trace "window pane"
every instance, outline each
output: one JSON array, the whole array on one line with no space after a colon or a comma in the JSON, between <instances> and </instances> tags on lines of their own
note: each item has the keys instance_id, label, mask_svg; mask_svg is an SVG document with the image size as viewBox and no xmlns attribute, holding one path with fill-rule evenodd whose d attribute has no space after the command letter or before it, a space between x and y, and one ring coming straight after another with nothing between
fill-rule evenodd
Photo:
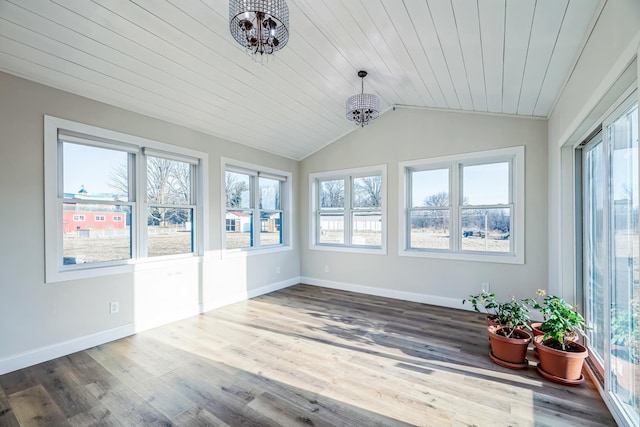
<instances>
[{"instance_id":1,"label":"window pane","mask_svg":"<svg viewBox=\"0 0 640 427\"><path fill-rule=\"evenodd\" d=\"M411 226L409 240L409 247L415 249L450 249L450 237L449 233L450 213L449 209L410 211L410 222Z\"/></svg>"},{"instance_id":2,"label":"window pane","mask_svg":"<svg viewBox=\"0 0 640 427\"><path fill-rule=\"evenodd\" d=\"M63 147L63 190L65 198L89 198L95 200L111 200L128 201L129 188L128 153L109 149L64 142Z\"/></svg>"},{"instance_id":3,"label":"window pane","mask_svg":"<svg viewBox=\"0 0 640 427\"><path fill-rule=\"evenodd\" d=\"M148 210L147 228L148 240L148 257L168 255L193 253L193 230L192 223L193 210L185 208L173 208L151 207Z\"/></svg>"},{"instance_id":4,"label":"window pane","mask_svg":"<svg viewBox=\"0 0 640 427\"><path fill-rule=\"evenodd\" d=\"M259 208L262 209L276 210L280 209L280 180L271 179L260 177L259 180Z\"/></svg>"},{"instance_id":5,"label":"window pane","mask_svg":"<svg viewBox=\"0 0 640 427\"><path fill-rule=\"evenodd\" d=\"M605 298L608 256L607 255L606 225L604 221L605 187L605 146L600 136L596 141L589 144L583 152L583 276L586 319L590 327L587 333L590 350L590 355L603 364L605 355L604 351L606 338L605 329L605 320L609 315Z\"/></svg>"},{"instance_id":6,"label":"window pane","mask_svg":"<svg viewBox=\"0 0 640 427\"><path fill-rule=\"evenodd\" d=\"M610 291L612 308L611 319L610 390L632 421L632 425L637 425L640 421L640 278L639 270L640 258L638 245L638 111L637 106L624 114L608 127L609 146L611 151L610 164L609 210L611 219L610 224L611 276Z\"/></svg>"},{"instance_id":7,"label":"window pane","mask_svg":"<svg viewBox=\"0 0 640 427\"><path fill-rule=\"evenodd\" d=\"M436 169L438 170L416 171L411 173L411 182L412 186L411 201L411 207L444 207L449 206L449 169Z\"/></svg>"},{"instance_id":8,"label":"window pane","mask_svg":"<svg viewBox=\"0 0 640 427\"><path fill-rule=\"evenodd\" d=\"M468 166L463 167L463 205L486 205L509 204L510 200L509 195L509 162L502 162L496 163Z\"/></svg>"},{"instance_id":9,"label":"window pane","mask_svg":"<svg viewBox=\"0 0 640 427\"><path fill-rule=\"evenodd\" d=\"M320 208L344 208L344 180L340 179L341 180L336 180L320 181Z\"/></svg>"},{"instance_id":10,"label":"window pane","mask_svg":"<svg viewBox=\"0 0 640 427\"><path fill-rule=\"evenodd\" d=\"M147 156L147 201L154 204L191 204L191 166L189 163L157 157Z\"/></svg>"},{"instance_id":11,"label":"window pane","mask_svg":"<svg viewBox=\"0 0 640 427\"><path fill-rule=\"evenodd\" d=\"M131 206L102 205L98 204L83 204L63 203L63 265L124 260L131 258ZM104 217L105 221L95 221L96 216Z\"/></svg>"},{"instance_id":12,"label":"window pane","mask_svg":"<svg viewBox=\"0 0 640 427\"><path fill-rule=\"evenodd\" d=\"M225 176L226 208L239 208L246 209L251 208L250 183L250 177L249 175L226 171Z\"/></svg>"},{"instance_id":13,"label":"window pane","mask_svg":"<svg viewBox=\"0 0 640 427\"><path fill-rule=\"evenodd\" d=\"M494 208L492 209L463 209L461 217L462 231L461 242L461 249L465 251L498 252L505 252L507 253L511 251L510 216L510 208Z\"/></svg>"},{"instance_id":14,"label":"window pane","mask_svg":"<svg viewBox=\"0 0 640 427\"><path fill-rule=\"evenodd\" d=\"M382 227L382 220L380 212L356 212L353 214L352 227L352 244L359 246L374 246L381 247L382 243L381 233Z\"/></svg>"},{"instance_id":15,"label":"window pane","mask_svg":"<svg viewBox=\"0 0 640 427\"><path fill-rule=\"evenodd\" d=\"M378 175L379 176L359 177L353 179L353 208L360 208L381 207L382 203L382 193L381 191L382 177Z\"/></svg>"},{"instance_id":16,"label":"window pane","mask_svg":"<svg viewBox=\"0 0 640 427\"><path fill-rule=\"evenodd\" d=\"M227 211L226 216L226 249L248 248L253 246L252 234L253 230L253 213L250 209L243 211Z\"/></svg>"},{"instance_id":17,"label":"window pane","mask_svg":"<svg viewBox=\"0 0 640 427\"><path fill-rule=\"evenodd\" d=\"M338 244L344 244L344 214L340 212L338 213L320 213L320 230L319 243Z\"/></svg>"},{"instance_id":18,"label":"window pane","mask_svg":"<svg viewBox=\"0 0 640 427\"><path fill-rule=\"evenodd\" d=\"M282 212L261 212L260 245L264 246L267 245L278 245L282 244Z\"/></svg>"}]
</instances>

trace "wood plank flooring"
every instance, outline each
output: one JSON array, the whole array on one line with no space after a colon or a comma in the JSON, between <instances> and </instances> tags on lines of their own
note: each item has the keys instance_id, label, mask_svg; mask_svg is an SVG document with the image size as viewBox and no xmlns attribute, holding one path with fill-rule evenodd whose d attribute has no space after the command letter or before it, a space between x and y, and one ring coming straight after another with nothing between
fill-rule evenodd
<instances>
[{"instance_id":1,"label":"wood plank flooring","mask_svg":"<svg viewBox=\"0 0 640 427\"><path fill-rule=\"evenodd\" d=\"M495 366L488 357L488 343L482 316L475 313L303 285L302 284L15 372L0 376L0 426L9 426L379 426L603 426L616 425L590 380L578 387L561 386L543 380L534 368L535 356L529 351L530 368L519 372Z\"/></svg>"}]
</instances>

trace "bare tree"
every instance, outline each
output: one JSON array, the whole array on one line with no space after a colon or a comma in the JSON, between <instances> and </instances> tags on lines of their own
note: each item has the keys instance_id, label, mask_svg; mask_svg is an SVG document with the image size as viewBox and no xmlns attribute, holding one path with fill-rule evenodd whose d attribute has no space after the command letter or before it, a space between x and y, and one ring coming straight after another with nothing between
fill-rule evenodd
<instances>
[{"instance_id":1,"label":"bare tree","mask_svg":"<svg viewBox=\"0 0 640 427\"><path fill-rule=\"evenodd\" d=\"M426 197L423 202L423 206L434 207L449 207L449 198L447 192L440 192ZM439 209L433 211L433 217L436 227L441 227L443 234L447 229L447 221L449 214L448 210Z\"/></svg>"},{"instance_id":2,"label":"bare tree","mask_svg":"<svg viewBox=\"0 0 640 427\"><path fill-rule=\"evenodd\" d=\"M225 175L225 186L226 204L227 208L237 208L242 206L242 201L243 193L247 191L248 187L245 181L240 181L237 175L232 173L227 172Z\"/></svg>"},{"instance_id":3,"label":"bare tree","mask_svg":"<svg viewBox=\"0 0 640 427\"><path fill-rule=\"evenodd\" d=\"M382 194L381 190L382 184L382 176L371 176L367 177L357 178L354 182L354 206L363 207L380 207L382 202Z\"/></svg>"},{"instance_id":4,"label":"bare tree","mask_svg":"<svg viewBox=\"0 0 640 427\"><path fill-rule=\"evenodd\" d=\"M321 206L325 208L340 207L344 207L344 180L340 179L336 180L321 181L320 193L321 200Z\"/></svg>"},{"instance_id":5,"label":"bare tree","mask_svg":"<svg viewBox=\"0 0 640 427\"><path fill-rule=\"evenodd\" d=\"M120 195L127 195L128 199L129 187L128 168L127 164L120 164L118 167L113 169L110 173L109 177L110 183L110 187L115 191L114 199L118 199Z\"/></svg>"}]
</instances>

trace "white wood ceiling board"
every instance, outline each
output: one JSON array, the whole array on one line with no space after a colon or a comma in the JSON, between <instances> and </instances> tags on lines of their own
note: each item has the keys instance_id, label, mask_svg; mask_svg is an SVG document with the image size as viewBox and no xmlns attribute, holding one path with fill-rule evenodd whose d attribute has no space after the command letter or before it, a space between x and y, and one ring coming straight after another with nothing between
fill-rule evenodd
<instances>
[{"instance_id":1,"label":"white wood ceiling board","mask_svg":"<svg viewBox=\"0 0 640 427\"><path fill-rule=\"evenodd\" d=\"M436 79L432 68L416 34L416 30L404 4L401 7L397 4L384 6L384 2L383 5L393 24L402 44L397 43L403 50L403 56L406 56L405 61L411 62L412 68L405 70L407 78L414 79L422 84L429 97L426 106L441 108L447 108L447 103Z\"/></svg>"},{"instance_id":2,"label":"white wood ceiling board","mask_svg":"<svg viewBox=\"0 0 640 427\"><path fill-rule=\"evenodd\" d=\"M592 18L601 0L570 0L564 20L549 64L549 68L544 80L533 115L540 116L549 116L554 103L558 96L577 56L577 51L585 39Z\"/></svg>"},{"instance_id":3,"label":"white wood ceiling board","mask_svg":"<svg viewBox=\"0 0 640 427\"><path fill-rule=\"evenodd\" d=\"M474 109L465 63L460 46L459 36L451 1L447 0L431 0L428 4L430 9L433 21L443 50L450 75L462 109L473 111Z\"/></svg>"},{"instance_id":4,"label":"white wood ceiling board","mask_svg":"<svg viewBox=\"0 0 640 427\"><path fill-rule=\"evenodd\" d=\"M280 76L268 67L261 67L259 76L253 69L245 68L221 55L200 40L187 34L189 24L194 25L194 21L183 22L183 27L175 27L167 21L167 2L159 2L154 9L154 15L130 2L124 2L117 0L94 0L109 10L116 14L129 17L132 21L144 23L143 29L154 37L161 39L167 49L175 48L182 51L194 67L206 67L220 73L229 85L235 85L243 91L250 90L252 101L261 112L271 108L273 103L277 102L284 108L288 108L290 114L295 114L303 120L315 120L321 126L328 126L324 120L317 120L319 116L323 116L326 112L321 108L315 111L291 94L276 89L276 83ZM256 116L255 125L261 127L267 123ZM233 41L228 37L222 42L232 45ZM157 16L164 12L163 19ZM185 15L174 14L173 17Z\"/></svg>"},{"instance_id":5,"label":"white wood ceiling board","mask_svg":"<svg viewBox=\"0 0 640 427\"><path fill-rule=\"evenodd\" d=\"M132 96L133 91L122 90L119 85L112 82L104 87L94 83L76 69L69 69L67 74L56 71L63 68L56 64L64 60L35 49L25 49L25 45L0 35L0 52L6 52L2 55L14 55L2 60L3 69L14 74L20 75L21 73L13 71L21 67L6 68L5 64L21 64L27 63L29 68L37 67L46 68L48 78L40 83L66 90L70 87L76 89L73 93L99 100L130 110L135 106L136 110L148 115L208 133L213 133L211 128L203 127L201 123L211 123L212 121L201 114L185 114L181 111L163 107L167 103L147 102L147 97ZM287 157L291 152L291 141L282 141L281 136L275 135L269 150ZM242 140L242 126L236 126L236 136L241 138L237 142L247 145L256 146L251 143L251 134ZM295 155L299 156L306 152L306 148L295 150ZM20 56L27 59L19 59L15 56L16 51L20 52ZM1 25L0 31L4 30L5 26ZM54 80L50 77L58 75Z\"/></svg>"},{"instance_id":6,"label":"white wood ceiling board","mask_svg":"<svg viewBox=\"0 0 640 427\"><path fill-rule=\"evenodd\" d=\"M369 58L369 61L384 62L389 73L385 76L395 82L398 82L398 76L403 76L403 68L397 61L393 53L393 49L388 45L383 35L379 30L380 23L373 19L370 15L366 7L359 1L349 1L343 4L345 8L350 13L355 25L362 33L361 38L363 42L360 47ZM398 89L402 91L402 96L410 103L420 102L419 97L416 96L415 89L406 84L400 84ZM377 81L372 78L370 83L377 91L377 93L384 93L384 89L378 90L376 85ZM367 44L363 43L366 39Z\"/></svg>"},{"instance_id":7,"label":"white wood ceiling board","mask_svg":"<svg viewBox=\"0 0 640 427\"><path fill-rule=\"evenodd\" d=\"M502 82L503 82L505 14L505 0L482 0L478 2L483 61L487 103L487 108L489 112L498 113L502 112L503 91Z\"/></svg>"},{"instance_id":8,"label":"white wood ceiling board","mask_svg":"<svg viewBox=\"0 0 640 427\"><path fill-rule=\"evenodd\" d=\"M261 110L259 105L254 101L245 105L246 108L238 107L235 101L227 111L226 120L233 121L243 121L247 114L251 109L255 111L251 124L258 129L251 133L251 138L260 138L254 144L259 143L263 143L266 148L273 146L271 142L274 138L283 139L283 133L296 131L296 137L295 142L289 141L293 145L304 144L304 139L318 138L318 132L314 129L309 129L307 125L309 118L292 122L283 119L267 121L264 117L264 111L274 106L272 104L278 101L272 101L269 106L263 106ZM235 139L232 132L237 132L237 126L228 132L223 128L217 125L216 130L213 134L224 137L228 139ZM241 91L236 91L234 99L246 97L246 94L251 92L252 88L248 87ZM289 114L286 119L296 115L295 110L289 109ZM141 36L136 39L140 42L147 33L151 37L150 33L143 32ZM249 61L249 65L255 67L259 67L259 65ZM240 127L247 128L246 119ZM322 135L320 136L323 140L328 136ZM243 55L242 59L250 59ZM324 121L320 121L321 125L326 123ZM303 116L303 114L297 114L298 117ZM195 67L189 67L193 69L198 69Z\"/></svg>"},{"instance_id":9,"label":"white wood ceiling board","mask_svg":"<svg viewBox=\"0 0 640 427\"><path fill-rule=\"evenodd\" d=\"M487 112L487 102L483 54L481 40L480 24L478 6L478 0L453 0L452 2L461 50L463 55L467 78L474 111Z\"/></svg>"},{"instance_id":10,"label":"white wood ceiling board","mask_svg":"<svg viewBox=\"0 0 640 427\"><path fill-rule=\"evenodd\" d=\"M157 82L147 75L126 69L114 64L125 64L129 61L117 61L113 63L104 60L98 55L104 46L92 41L83 50L70 47L74 40L68 41L63 40L69 35L75 40L78 36L67 29L26 11L26 10L8 5L4 11L3 16L5 23L0 30L3 35L16 38L30 46L43 49L48 53L65 59L74 64L112 77L135 86L170 99L176 104L181 104L187 108L193 108L203 112L212 112L216 106L206 99L201 99L197 96L186 96L183 91L167 85L167 82ZM112 50L105 56L119 53ZM42 29L37 32L26 28ZM82 43L75 43L76 47ZM222 117L216 114L217 119Z\"/></svg>"},{"instance_id":11,"label":"white wood ceiling board","mask_svg":"<svg viewBox=\"0 0 640 427\"><path fill-rule=\"evenodd\" d=\"M211 80L205 80L203 76L194 73L177 62L160 55L155 55L152 61L147 59L155 53L93 21L86 19L79 19L76 14L68 10L40 0L21 0L20 6L41 17L48 19L53 16L57 17L57 23L60 28L50 29L58 35L60 41L75 46L81 50L94 52L98 55L105 57L113 56L114 63L133 71L139 67L142 73L150 78L154 78L158 74L163 75L156 80L177 85L182 90L188 93L205 94L211 102L218 101L223 107L231 103L231 99L241 94L237 92L230 92L226 87ZM202 80L210 85L198 85ZM73 22L73 27L66 26Z\"/></svg>"},{"instance_id":12,"label":"white wood ceiling board","mask_svg":"<svg viewBox=\"0 0 640 427\"><path fill-rule=\"evenodd\" d=\"M158 117L174 117L189 118L189 122L194 119L205 123L214 122L216 118L204 112L189 108L177 109L174 104L167 103L162 96L147 93L136 87L104 75L99 79L95 79L95 71L75 66L64 59L49 54L45 52L7 38L0 33L0 51L16 56L21 53L21 57L33 63L55 70L63 70L66 74L74 79L90 82L99 81L103 88L134 100L134 103L144 103L149 109L149 114ZM7 24L0 27L0 32L4 32ZM238 129L242 128L242 123L234 126ZM273 138L277 139L278 135L274 133Z\"/></svg>"},{"instance_id":13,"label":"white wood ceiling board","mask_svg":"<svg viewBox=\"0 0 640 427\"><path fill-rule=\"evenodd\" d=\"M3 71L26 78L21 70L29 69L41 71L39 75L47 78L35 80L39 83L63 90L71 86L77 90L73 93L92 99L99 99L114 106L130 110L134 106L139 110L141 104L150 110L164 110L164 114L156 118L172 117L193 123L194 129L201 122L190 116L184 115L149 104L144 100L140 100L127 93L118 91L111 87L102 86L85 80L77 76L64 73L57 68L30 61L25 54L25 49L19 47L19 56L12 53L10 43L19 44L0 35L0 57Z\"/></svg>"},{"instance_id":14,"label":"white wood ceiling board","mask_svg":"<svg viewBox=\"0 0 640 427\"><path fill-rule=\"evenodd\" d=\"M409 13L418 37L420 39L423 52L425 53L434 72L435 77L445 98L448 108L453 109L461 109L460 102L452 81L439 37L433 22L433 18L427 2L423 0L403 0L406 8Z\"/></svg>"},{"instance_id":15,"label":"white wood ceiling board","mask_svg":"<svg viewBox=\"0 0 640 427\"><path fill-rule=\"evenodd\" d=\"M335 115L334 102L344 102L341 96L339 100L333 93L326 93L307 77L306 71L312 72L314 68L297 55L294 49L290 49L280 52L287 57L279 58L264 65L259 74L255 72L255 64L239 45L229 40L228 33L228 25L226 18L215 24L209 18L213 16L213 11L202 3L190 2L172 2L177 9L171 10L155 7L149 11L177 28L187 28L186 33L194 39L210 40L217 45L219 41L210 37L209 28L213 28L222 33L214 32L217 36L233 49L226 55L219 55L226 60L231 55L238 64L246 63L245 67L255 78L258 83L262 83L266 71L271 71L270 79L284 81L297 91L296 100L300 95L309 98L305 104L312 103L317 106L319 102L324 106L324 110L315 109L315 113L325 113L324 118L335 123L342 123L343 119ZM147 2L137 1L135 2L145 7ZM196 34L191 34L191 28L197 29ZM326 62L318 64L326 66ZM208 27L203 23L208 22Z\"/></svg>"},{"instance_id":16,"label":"white wood ceiling board","mask_svg":"<svg viewBox=\"0 0 640 427\"><path fill-rule=\"evenodd\" d=\"M526 60L529 44L530 33L532 26L535 6L535 2L531 1L506 1L505 31L504 65L503 78L503 105L502 112L508 114L516 114L520 98Z\"/></svg>"},{"instance_id":17,"label":"white wood ceiling board","mask_svg":"<svg viewBox=\"0 0 640 427\"><path fill-rule=\"evenodd\" d=\"M393 104L548 116L584 41L599 0L558 0L569 4L562 25L558 26L558 2L489 0L405 0L393 2L381 0L290 0L290 41L274 60L257 65L229 35L228 0L0 0L0 69L54 87L298 160L356 129L345 119L344 104L347 97L360 92L359 68L369 72L364 89L379 96L383 112ZM536 2L543 19L534 16Z\"/></svg>"},{"instance_id":18,"label":"white wood ceiling board","mask_svg":"<svg viewBox=\"0 0 640 427\"><path fill-rule=\"evenodd\" d=\"M319 55L328 50L336 50L329 59L330 63L334 64L342 79L338 80L341 85L343 80L349 83L347 88L340 87L346 95L345 99L358 91L360 87L357 71L363 69L368 70L367 85L372 79L376 81L376 94L381 98L380 100L388 105L392 104L394 99L400 99L408 94L403 92L404 88L396 84L385 63L381 61L374 61L369 53L373 47L370 42L361 31L355 31L352 17L343 7L332 7L326 3L315 0L301 0L295 3L303 18L302 24L318 26L322 28L331 28L332 31L323 33L326 43L323 49L315 48ZM384 89L384 93L379 92Z\"/></svg>"},{"instance_id":19,"label":"white wood ceiling board","mask_svg":"<svg viewBox=\"0 0 640 427\"><path fill-rule=\"evenodd\" d=\"M567 8L568 0L537 0L528 52L527 63L524 74L520 99L518 106L518 114L532 115L542 86L557 39Z\"/></svg>"},{"instance_id":20,"label":"white wood ceiling board","mask_svg":"<svg viewBox=\"0 0 640 427\"><path fill-rule=\"evenodd\" d=\"M392 54L400 68L400 73L396 74L396 78L400 78L400 82L413 88L413 96L416 100L417 104L412 105L436 106L433 98L428 88L425 84L419 72L416 68L415 62L408 53L402 35L398 30L407 24L411 24L406 15L405 9L397 5L385 8L383 4L379 1L366 0L366 10L372 20L376 22L378 31L384 39ZM393 17L387 11L400 11L400 14L393 14ZM398 18L398 22L394 22L393 18ZM402 17L407 17L404 21ZM383 58L385 61L389 58ZM414 33L411 38L415 37ZM394 103L398 103L397 99Z\"/></svg>"}]
</instances>

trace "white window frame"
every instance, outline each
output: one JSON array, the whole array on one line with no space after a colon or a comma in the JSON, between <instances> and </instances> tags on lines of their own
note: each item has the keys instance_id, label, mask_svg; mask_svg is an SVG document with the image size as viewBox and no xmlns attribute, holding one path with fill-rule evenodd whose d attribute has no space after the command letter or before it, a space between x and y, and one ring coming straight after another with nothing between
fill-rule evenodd
<instances>
[{"instance_id":1,"label":"white window frame","mask_svg":"<svg viewBox=\"0 0 640 427\"><path fill-rule=\"evenodd\" d=\"M209 248L208 233L208 157L206 153L76 122L44 115L44 157L45 241L45 282L49 283L132 272L142 268L150 268L158 262L199 262L205 252ZM63 265L63 208L64 197L61 184L62 178L62 157L59 150L59 131L87 136L98 146L117 149L125 147L127 151L135 155L135 176L130 177L140 184L132 190L132 201L123 204L136 205L132 212L132 255L130 259L125 260L69 265ZM146 158L143 153L143 148L174 155L178 158L188 158L198 162L196 190L198 203L195 214L197 218L194 227L194 253L152 257L146 257L146 225L147 221L146 188Z\"/></svg>"},{"instance_id":2,"label":"white window frame","mask_svg":"<svg viewBox=\"0 0 640 427\"><path fill-rule=\"evenodd\" d=\"M293 174L289 172L250 163L234 159L221 157L221 246L223 256L248 256L292 250L292 238ZM251 208L241 209L253 211L252 220L253 238L254 246L250 247L226 249L226 242L227 225L226 216L227 211L226 202L225 175L227 171L246 174L253 177L254 186L251 190ZM258 180L259 176L281 179L281 193L280 208L277 212L282 212L281 230L282 234L282 243L277 245L260 245L261 216L260 211L272 211L267 209L259 209L259 185Z\"/></svg>"},{"instance_id":3,"label":"white window frame","mask_svg":"<svg viewBox=\"0 0 640 427\"><path fill-rule=\"evenodd\" d=\"M309 246L310 250L387 255L387 164L378 165L331 171L313 173L309 174L310 213L310 225ZM382 178L381 186L382 202L380 209L381 219L381 247L375 246L353 245L351 241L351 231L353 212L365 211L369 209L354 209L351 202L351 195L354 178L366 177L380 174ZM319 182L332 179L343 179L345 184L344 216L344 244L319 243L319 227L320 199Z\"/></svg>"},{"instance_id":4,"label":"white window frame","mask_svg":"<svg viewBox=\"0 0 640 427\"><path fill-rule=\"evenodd\" d=\"M122 222L123 220L123 216L119 215L115 215L112 217L112 221L115 222Z\"/></svg>"},{"instance_id":5,"label":"white window frame","mask_svg":"<svg viewBox=\"0 0 640 427\"><path fill-rule=\"evenodd\" d=\"M85 222L85 215L73 215L73 222Z\"/></svg>"},{"instance_id":6,"label":"white window frame","mask_svg":"<svg viewBox=\"0 0 640 427\"><path fill-rule=\"evenodd\" d=\"M525 146L513 147L427 159L399 162L399 194L403 195L399 208L400 231L399 236L399 255L403 256L472 261L515 264L524 264L525 260L524 250L525 246ZM462 167L475 165L505 162L510 162L510 204L502 206L511 208L511 227L510 231L512 243L510 253L465 251L461 250L460 245L462 230L461 223L463 182L462 181ZM450 233L450 250L409 248L410 222L408 218L410 210L410 172L418 170L429 170L432 169L449 169L449 200L451 212Z\"/></svg>"},{"instance_id":7,"label":"white window frame","mask_svg":"<svg viewBox=\"0 0 640 427\"><path fill-rule=\"evenodd\" d=\"M105 222L106 220L106 219L105 215L95 215L95 218L94 218L96 222Z\"/></svg>"}]
</instances>

